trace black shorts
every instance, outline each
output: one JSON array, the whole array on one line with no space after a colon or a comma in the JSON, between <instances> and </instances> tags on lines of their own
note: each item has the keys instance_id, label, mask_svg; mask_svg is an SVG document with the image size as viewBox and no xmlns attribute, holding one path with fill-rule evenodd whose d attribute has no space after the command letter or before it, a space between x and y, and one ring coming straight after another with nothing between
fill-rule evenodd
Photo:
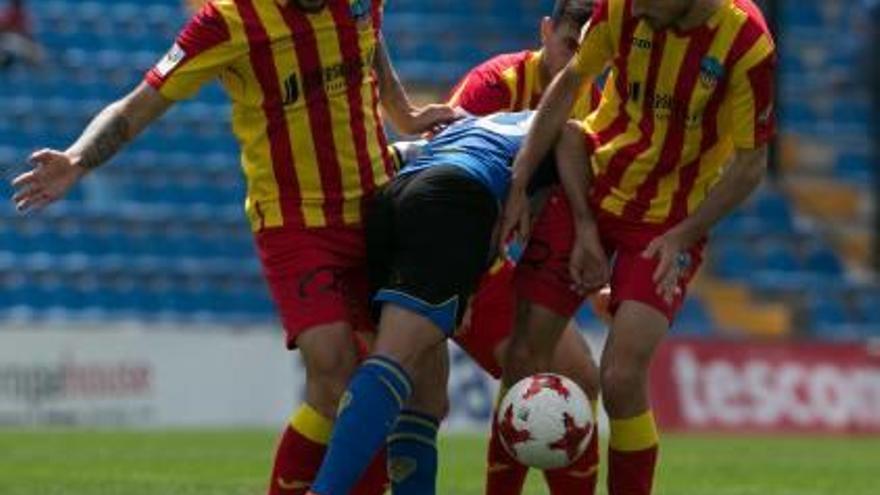
<instances>
[{"instance_id":1,"label":"black shorts","mask_svg":"<svg viewBox=\"0 0 880 495\"><path fill-rule=\"evenodd\" d=\"M451 165L440 165L431 168L397 177L382 190L372 204L366 220L367 260L375 310L381 309L381 304L389 302L423 315L451 336L464 313L469 299L491 258L491 239L499 213L499 204L490 191L462 169Z\"/></svg>"}]
</instances>

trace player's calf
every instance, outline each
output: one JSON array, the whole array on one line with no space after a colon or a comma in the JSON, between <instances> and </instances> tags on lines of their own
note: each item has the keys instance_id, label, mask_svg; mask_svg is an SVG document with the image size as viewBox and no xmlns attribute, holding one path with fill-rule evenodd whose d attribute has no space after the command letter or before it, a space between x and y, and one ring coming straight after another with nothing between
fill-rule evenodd
<instances>
[{"instance_id":1,"label":"player's calf","mask_svg":"<svg viewBox=\"0 0 880 495\"><path fill-rule=\"evenodd\" d=\"M437 435L440 423L447 413L449 406L447 388L449 367L447 347L442 344L428 354L415 374L414 394L401 412L393 429L387 438L388 458L388 469L393 495L434 495L436 488L436 481L438 466Z\"/></svg>"},{"instance_id":2,"label":"player's calf","mask_svg":"<svg viewBox=\"0 0 880 495\"><path fill-rule=\"evenodd\" d=\"M610 418L609 464L608 487L610 495L630 494L635 495L647 495L651 494L658 451L659 437L648 399L647 376L651 358L656 348L668 330L669 322L666 316L652 307L640 302L624 300L616 312L601 362L600 377L604 404Z\"/></svg>"}]
</instances>

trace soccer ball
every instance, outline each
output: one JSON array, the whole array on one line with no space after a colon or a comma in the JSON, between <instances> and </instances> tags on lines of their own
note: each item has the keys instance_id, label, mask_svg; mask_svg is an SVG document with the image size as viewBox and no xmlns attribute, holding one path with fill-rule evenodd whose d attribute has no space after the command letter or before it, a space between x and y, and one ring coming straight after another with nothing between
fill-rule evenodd
<instances>
[{"instance_id":1,"label":"soccer ball","mask_svg":"<svg viewBox=\"0 0 880 495\"><path fill-rule=\"evenodd\" d=\"M509 453L524 465L544 470L566 467L583 454L594 432L595 424L589 401L583 391L568 378L554 374L537 374L524 379L512 387L502 401L497 413L498 429L502 443Z\"/></svg>"}]
</instances>

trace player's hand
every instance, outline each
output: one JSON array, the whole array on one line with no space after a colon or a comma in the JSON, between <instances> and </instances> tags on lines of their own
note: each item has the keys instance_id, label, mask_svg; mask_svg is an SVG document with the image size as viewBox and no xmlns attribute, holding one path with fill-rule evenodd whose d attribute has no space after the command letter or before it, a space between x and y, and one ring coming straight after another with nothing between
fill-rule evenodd
<instances>
[{"instance_id":1,"label":"player's hand","mask_svg":"<svg viewBox=\"0 0 880 495\"><path fill-rule=\"evenodd\" d=\"M652 278L653 282L657 285L657 294L662 296L667 302L671 302L673 298L679 295L680 289L678 285L681 275L690 267L690 258L687 251L691 243L680 229L673 228L664 234L652 240L641 256L647 259L657 259L658 263Z\"/></svg>"},{"instance_id":2,"label":"player's hand","mask_svg":"<svg viewBox=\"0 0 880 495\"><path fill-rule=\"evenodd\" d=\"M465 113L461 110L445 104L430 104L415 110L411 113L407 129L402 130L408 134L436 134L451 123L464 117Z\"/></svg>"},{"instance_id":3,"label":"player's hand","mask_svg":"<svg viewBox=\"0 0 880 495\"><path fill-rule=\"evenodd\" d=\"M515 179L511 185L501 218L501 226L499 234L502 245L514 239L514 235L524 246L529 239L531 218L530 215L530 203L525 186L519 184Z\"/></svg>"},{"instance_id":4,"label":"player's hand","mask_svg":"<svg viewBox=\"0 0 880 495\"><path fill-rule=\"evenodd\" d=\"M76 182L86 174L86 170L75 164L67 154L59 151L48 149L43 149L32 154L28 160L34 169L18 176L11 182L17 191L13 197L17 210L22 212L42 208L63 197Z\"/></svg>"},{"instance_id":5,"label":"player's hand","mask_svg":"<svg viewBox=\"0 0 880 495\"><path fill-rule=\"evenodd\" d=\"M586 294L608 283L610 278L610 264L594 224L576 226L576 239L570 256L569 267L569 273L573 283L572 289L581 294Z\"/></svg>"}]
</instances>

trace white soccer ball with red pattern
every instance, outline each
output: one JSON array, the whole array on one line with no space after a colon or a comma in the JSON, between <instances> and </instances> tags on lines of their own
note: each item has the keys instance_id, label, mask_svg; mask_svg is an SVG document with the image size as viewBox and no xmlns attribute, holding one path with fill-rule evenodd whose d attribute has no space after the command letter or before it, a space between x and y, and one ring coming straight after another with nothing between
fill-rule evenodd
<instances>
[{"instance_id":1,"label":"white soccer ball with red pattern","mask_svg":"<svg viewBox=\"0 0 880 495\"><path fill-rule=\"evenodd\" d=\"M498 431L503 444L509 453L524 465L540 469L554 469L568 466L583 454L594 432L595 424L589 401L583 391L571 379L555 374L537 374L522 380L511 388L502 401L497 413Z\"/></svg>"}]
</instances>

